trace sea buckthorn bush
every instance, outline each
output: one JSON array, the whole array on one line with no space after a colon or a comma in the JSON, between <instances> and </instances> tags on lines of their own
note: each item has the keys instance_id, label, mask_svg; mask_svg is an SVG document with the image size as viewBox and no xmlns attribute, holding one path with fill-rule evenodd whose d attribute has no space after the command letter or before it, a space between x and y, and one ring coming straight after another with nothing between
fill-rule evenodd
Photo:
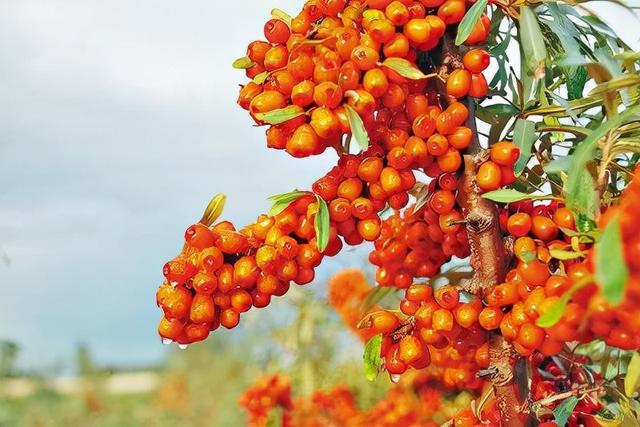
<instances>
[{"instance_id":1,"label":"sea buckthorn bush","mask_svg":"<svg viewBox=\"0 0 640 427\"><path fill-rule=\"evenodd\" d=\"M337 256L344 248L368 243L376 284L368 284L361 271L344 271L329 280L329 302L349 329L364 343L364 374L372 381L385 371L393 383L414 375L413 390L396 386L368 412L357 407L348 388L317 392L292 404L290 384L280 377L265 377L240 398L252 425L265 425L268 412L277 407L282 413L282 425L431 426L448 393L466 393L476 399L449 413L451 426L590 425L640 422L636 390L640 376L640 261L640 245L634 215L640 207L639 130L637 54L590 10L559 2L532 3L495 0L308 0L291 16L275 8L264 26L264 39L250 42L245 55L232 64L246 74L236 103L249 114L248 123L265 128L266 147L284 151L296 159L335 151L335 165L309 188L275 195L271 209L243 228L220 218L225 197L214 197L200 221L187 228L181 252L165 264L156 303L164 312L157 329L164 342L183 346L203 340L219 327L234 329L247 311L266 307L292 287L311 284L324 258Z\"/></svg>"}]
</instances>

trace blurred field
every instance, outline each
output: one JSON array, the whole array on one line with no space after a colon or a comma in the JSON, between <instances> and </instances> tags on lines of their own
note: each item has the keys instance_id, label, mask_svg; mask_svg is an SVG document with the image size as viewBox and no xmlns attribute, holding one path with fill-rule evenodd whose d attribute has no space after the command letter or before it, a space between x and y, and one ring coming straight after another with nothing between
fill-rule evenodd
<instances>
[{"instance_id":1,"label":"blurred field","mask_svg":"<svg viewBox=\"0 0 640 427\"><path fill-rule=\"evenodd\" d=\"M285 374L291 377L294 396L309 395L315 388L328 389L337 384L346 384L355 392L360 408L368 408L387 392L388 379L380 377L375 384L367 383L362 372L361 349L327 305L302 292L296 292L291 300L294 310L293 322L265 334L245 334L239 339L233 334L216 335L203 344L192 346L183 351L174 348L162 365L131 371L107 370L93 364L89 349L79 345L75 362L77 375L69 376L27 375L11 371L11 357L5 357L0 384L0 427L54 427L199 426L242 426L246 424L245 414L237 404L239 395L264 372Z\"/></svg>"}]
</instances>

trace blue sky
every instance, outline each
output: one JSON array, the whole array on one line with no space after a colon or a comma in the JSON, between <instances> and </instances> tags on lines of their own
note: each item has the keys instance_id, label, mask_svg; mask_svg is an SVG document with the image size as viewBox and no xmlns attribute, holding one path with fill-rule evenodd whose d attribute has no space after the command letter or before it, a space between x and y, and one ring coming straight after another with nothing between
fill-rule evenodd
<instances>
[{"instance_id":1,"label":"blue sky","mask_svg":"<svg viewBox=\"0 0 640 427\"><path fill-rule=\"evenodd\" d=\"M253 127L250 118L234 103L243 74L229 67L233 59L244 54L248 42L259 37L272 6L291 12L300 8L302 0L171 1L7 0L0 2L0 248L0 338L16 340L22 347L21 367L42 368L67 360L78 341L88 342L99 361L106 363L144 363L161 359L165 351L156 338L155 327L159 313L153 302L162 264L177 252L184 229L199 217L210 196L221 191L229 196L225 217L243 225L268 208L267 195L307 187L336 161L332 154L297 161L280 152L265 149L263 130ZM639 24L610 3L593 6L604 11L630 43L638 42L634 29ZM352 254L324 266L324 274L359 261ZM11 259L10 266L1 262L5 255Z\"/></svg>"}]
</instances>

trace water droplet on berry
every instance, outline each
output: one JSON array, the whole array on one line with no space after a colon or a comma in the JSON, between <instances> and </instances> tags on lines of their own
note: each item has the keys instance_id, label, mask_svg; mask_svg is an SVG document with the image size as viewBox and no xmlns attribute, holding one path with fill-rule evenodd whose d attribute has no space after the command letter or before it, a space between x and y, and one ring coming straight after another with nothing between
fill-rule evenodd
<instances>
[{"instance_id":1,"label":"water droplet on berry","mask_svg":"<svg viewBox=\"0 0 640 427\"><path fill-rule=\"evenodd\" d=\"M169 345L173 343L173 340L168 338L162 338L162 344L167 345Z\"/></svg>"},{"instance_id":2,"label":"water droplet on berry","mask_svg":"<svg viewBox=\"0 0 640 427\"><path fill-rule=\"evenodd\" d=\"M401 375L397 374L393 374L390 377L390 381L391 379L392 383L396 384L400 381L401 377Z\"/></svg>"},{"instance_id":3,"label":"water droplet on berry","mask_svg":"<svg viewBox=\"0 0 640 427\"><path fill-rule=\"evenodd\" d=\"M178 348L181 350L186 350L188 347L188 345L186 344L178 344Z\"/></svg>"}]
</instances>

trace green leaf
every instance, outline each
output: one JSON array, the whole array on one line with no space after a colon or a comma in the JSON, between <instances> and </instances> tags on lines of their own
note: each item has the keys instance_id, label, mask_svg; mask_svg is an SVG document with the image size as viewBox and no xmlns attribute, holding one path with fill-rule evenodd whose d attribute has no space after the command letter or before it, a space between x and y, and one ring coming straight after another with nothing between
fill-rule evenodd
<instances>
[{"instance_id":1,"label":"green leaf","mask_svg":"<svg viewBox=\"0 0 640 427\"><path fill-rule=\"evenodd\" d=\"M585 254L580 252L569 251L556 249L551 249L550 252L551 257L552 257L559 260L573 260L577 259L582 258L586 255Z\"/></svg>"},{"instance_id":2,"label":"green leaf","mask_svg":"<svg viewBox=\"0 0 640 427\"><path fill-rule=\"evenodd\" d=\"M223 194L218 194L212 198L205 210L202 217L199 222L207 226L211 226L219 217L222 213L226 202L226 196Z\"/></svg>"},{"instance_id":3,"label":"green leaf","mask_svg":"<svg viewBox=\"0 0 640 427\"><path fill-rule=\"evenodd\" d=\"M595 192L591 192L590 186L595 187L593 179L587 169L587 164L595 158L596 153L597 143L612 130L618 128L640 112L640 106L636 106L626 110L603 123L578 145L572 156L571 166L568 171L568 177L565 190L567 203L567 206L576 213L580 213L591 214L593 210L593 204L598 202L595 200Z\"/></svg>"},{"instance_id":4,"label":"green leaf","mask_svg":"<svg viewBox=\"0 0 640 427\"><path fill-rule=\"evenodd\" d=\"M539 199L543 196L538 196L530 194L523 193L519 191L512 189L500 189L494 191L488 192L483 194L482 197L489 200L500 203L511 203L520 201L525 200L534 199Z\"/></svg>"},{"instance_id":5,"label":"green leaf","mask_svg":"<svg viewBox=\"0 0 640 427\"><path fill-rule=\"evenodd\" d=\"M283 193L274 195L269 197L268 200L274 202L269 212L269 216L275 216L282 212L292 203L297 200L301 197L310 193L302 191L292 191L294 192Z\"/></svg>"},{"instance_id":6,"label":"green leaf","mask_svg":"<svg viewBox=\"0 0 640 427\"><path fill-rule=\"evenodd\" d=\"M567 79L567 85L568 99L569 101L578 99L582 98L584 89L588 79L588 75L585 66L576 66L574 67L569 67L566 73Z\"/></svg>"},{"instance_id":7,"label":"green leaf","mask_svg":"<svg viewBox=\"0 0 640 427\"><path fill-rule=\"evenodd\" d=\"M382 340L382 334L378 334L370 339L365 346L363 358L364 360L364 367L366 379L371 382L375 380L382 365L382 359L380 355Z\"/></svg>"},{"instance_id":8,"label":"green leaf","mask_svg":"<svg viewBox=\"0 0 640 427\"><path fill-rule=\"evenodd\" d=\"M254 77L253 82L260 85L263 84L270 75L270 73L269 71L265 71L261 73L260 73Z\"/></svg>"},{"instance_id":9,"label":"green leaf","mask_svg":"<svg viewBox=\"0 0 640 427\"><path fill-rule=\"evenodd\" d=\"M247 69L252 67L256 64L251 59L246 56L237 59L232 63L232 67L236 69Z\"/></svg>"},{"instance_id":10,"label":"green leaf","mask_svg":"<svg viewBox=\"0 0 640 427\"><path fill-rule=\"evenodd\" d=\"M300 107L295 105L291 105L284 108L278 109L263 113L256 113L255 115L257 119L263 122L273 125L277 125L288 121L292 119L300 116L306 114L304 110Z\"/></svg>"},{"instance_id":11,"label":"green leaf","mask_svg":"<svg viewBox=\"0 0 640 427\"><path fill-rule=\"evenodd\" d=\"M569 418L578 404L579 400L576 396L571 396L560 403L553 411L554 418L556 423L560 426L565 426Z\"/></svg>"},{"instance_id":12,"label":"green leaf","mask_svg":"<svg viewBox=\"0 0 640 427\"><path fill-rule=\"evenodd\" d=\"M542 34L541 29L536 15L527 5L520 7L520 28L519 35L523 50L526 68L537 80L544 76L545 64L547 56L547 52L545 44L545 39Z\"/></svg>"},{"instance_id":13,"label":"green leaf","mask_svg":"<svg viewBox=\"0 0 640 427\"><path fill-rule=\"evenodd\" d=\"M581 279L575 284L547 311L536 320L536 325L543 328L550 328L560 321L565 311L567 305L574 294L585 286L592 282L593 279L590 275Z\"/></svg>"},{"instance_id":14,"label":"green leaf","mask_svg":"<svg viewBox=\"0 0 640 427\"><path fill-rule=\"evenodd\" d=\"M386 67L394 71L400 75L406 78L413 80L420 80L435 76L436 75L427 75L425 74L411 62L403 58L391 57L386 59L382 62L382 66Z\"/></svg>"},{"instance_id":15,"label":"green leaf","mask_svg":"<svg viewBox=\"0 0 640 427\"><path fill-rule=\"evenodd\" d=\"M520 149L520 156L514 167L514 172L516 176L520 176L524 170L531 156L532 148L537 139L536 131L534 122L524 119L518 119L515 125L513 141Z\"/></svg>"},{"instance_id":16,"label":"green leaf","mask_svg":"<svg viewBox=\"0 0 640 427\"><path fill-rule=\"evenodd\" d=\"M275 8L271 10L271 16L276 19L282 20L284 22L290 27L292 22L292 17L285 12L279 9Z\"/></svg>"},{"instance_id":17,"label":"green leaf","mask_svg":"<svg viewBox=\"0 0 640 427\"><path fill-rule=\"evenodd\" d=\"M394 293L397 289L393 287L389 287L377 286L369 292L366 298L363 302L362 307L363 312L367 311L373 307L389 295Z\"/></svg>"},{"instance_id":18,"label":"green leaf","mask_svg":"<svg viewBox=\"0 0 640 427\"><path fill-rule=\"evenodd\" d=\"M489 0L478 0L467 12L460 23L458 27L457 33L455 41L456 46L462 45L467 39L471 33L476 23L480 18L486 9Z\"/></svg>"},{"instance_id":19,"label":"green leaf","mask_svg":"<svg viewBox=\"0 0 640 427\"><path fill-rule=\"evenodd\" d=\"M370 140L362 119L358 113L354 108L349 105L345 104L345 109L351 130L352 134L356 141L360 150L359 152L365 151L369 148Z\"/></svg>"},{"instance_id":20,"label":"green leaf","mask_svg":"<svg viewBox=\"0 0 640 427\"><path fill-rule=\"evenodd\" d=\"M487 107L480 107L476 110L476 114L477 118L488 124L493 125L499 124L506 119L509 119L513 117L518 114L518 110L514 106L510 104L494 104Z\"/></svg>"},{"instance_id":21,"label":"green leaf","mask_svg":"<svg viewBox=\"0 0 640 427\"><path fill-rule=\"evenodd\" d=\"M330 232L330 218L327 203L321 197L317 196L316 197L318 205L318 210L315 217L314 226L316 237L318 250L322 252L326 249L329 242Z\"/></svg>"},{"instance_id":22,"label":"green leaf","mask_svg":"<svg viewBox=\"0 0 640 427\"><path fill-rule=\"evenodd\" d=\"M634 398L640 382L640 353L634 352L627 368L627 372L624 381L624 387L625 395L630 398Z\"/></svg>"},{"instance_id":23,"label":"green leaf","mask_svg":"<svg viewBox=\"0 0 640 427\"><path fill-rule=\"evenodd\" d=\"M596 281L602 289L603 295L607 302L614 306L618 305L623 301L625 292L626 284L629 277L629 271L624 257L623 244L620 226L619 218L615 217L608 223L595 247L595 273Z\"/></svg>"}]
</instances>

